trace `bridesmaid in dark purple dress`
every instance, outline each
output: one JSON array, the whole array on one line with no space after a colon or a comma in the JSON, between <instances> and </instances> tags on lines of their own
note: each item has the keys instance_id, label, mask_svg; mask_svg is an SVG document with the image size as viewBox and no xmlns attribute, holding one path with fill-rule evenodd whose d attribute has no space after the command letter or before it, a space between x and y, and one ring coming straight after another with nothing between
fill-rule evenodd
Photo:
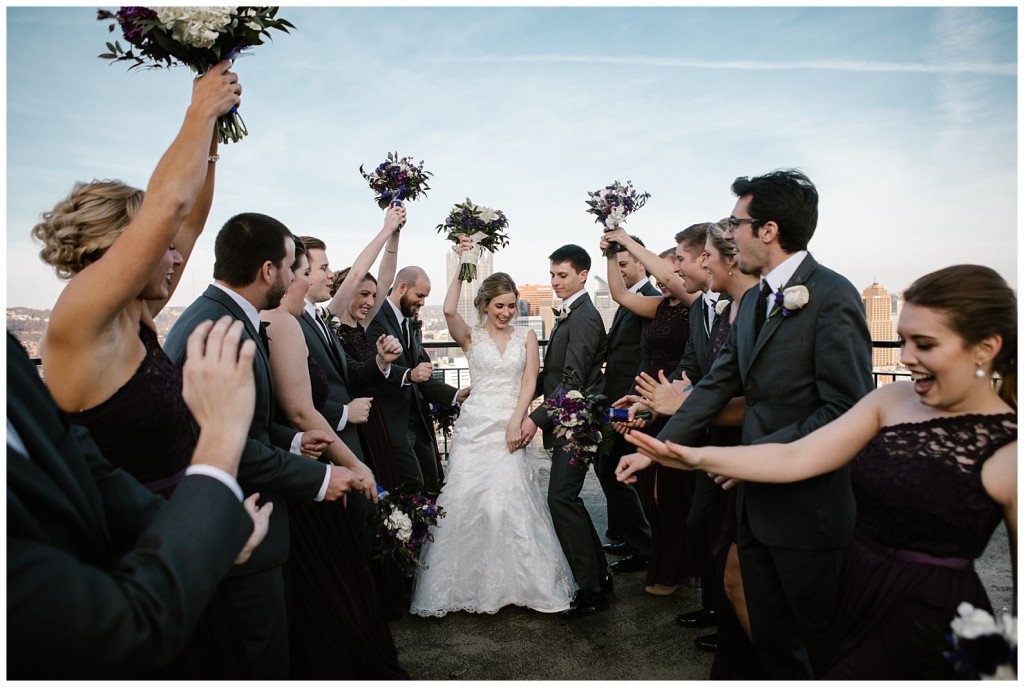
<instances>
[{"instance_id":1,"label":"bridesmaid in dark purple dress","mask_svg":"<svg viewBox=\"0 0 1024 687\"><path fill-rule=\"evenodd\" d=\"M57 403L77 423L87 427L106 458L156 492L169 497L189 464L196 439L192 419L182 397L182 375L159 346L154 320L173 293L209 213L213 197L217 145L213 121L240 102L238 80L224 61L195 82L183 127L158 164L145 192L114 180L80 183L33 228L32 234L43 243L41 257L69 282L55 303L41 347L44 377ZM240 636L235 628L222 591L208 608L183 656L157 677L223 679L248 677Z\"/></svg>"},{"instance_id":2,"label":"bridesmaid in dark purple dress","mask_svg":"<svg viewBox=\"0 0 1024 687\"><path fill-rule=\"evenodd\" d=\"M289 501L290 547L287 574L291 677L295 679L406 679L409 675L400 667L392 636L352 516L341 501L317 503ZM261 312L261 319L268 321L270 363L278 404L285 417L303 417L301 430L333 431L319 410L328 398L328 377L309 354L298 318L304 312L305 296L311 284L307 257L299 242L296 247L295 277L277 308ZM354 456L342 441L334 441L319 459L339 465Z\"/></svg>"},{"instance_id":3,"label":"bridesmaid in dark purple dress","mask_svg":"<svg viewBox=\"0 0 1024 687\"><path fill-rule=\"evenodd\" d=\"M901 361L911 372L911 381L888 384L868 394L844 415L792 444L764 444L730 448L669 446L643 436L633 437L645 457L685 469L696 468L747 481L785 483L807 479L852 463L853 486L858 508L854 542L849 550L821 677L828 679L926 679L944 647L933 639L946 633L961 601L991 611L989 600L973 566L1002 517L1012 546L1017 537L1016 294L991 268L960 264L923 276L904 292L905 305L900 317ZM645 463L639 459L622 476Z\"/></svg>"}]
</instances>

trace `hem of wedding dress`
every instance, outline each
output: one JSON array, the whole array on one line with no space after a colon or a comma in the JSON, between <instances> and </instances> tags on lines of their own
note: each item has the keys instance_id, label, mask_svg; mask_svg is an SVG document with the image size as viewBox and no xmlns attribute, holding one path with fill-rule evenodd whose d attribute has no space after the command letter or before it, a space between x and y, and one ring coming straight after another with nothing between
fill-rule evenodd
<instances>
[{"instance_id":1,"label":"hem of wedding dress","mask_svg":"<svg viewBox=\"0 0 1024 687\"><path fill-rule=\"evenodd\" d=\"M437 610L415 609L410 608L410 614L422 617L442 617L449 613L459 612L462 611L475 614L486 614L493 615L504 608L511 606L525 608L542 613L558 613L569 609L571 604L567 601L564 605L560 605L556 607L539 608L525 603L510 602L493 609L483 609L465 606L456 606Z\"/></svg>"}]
</instances>

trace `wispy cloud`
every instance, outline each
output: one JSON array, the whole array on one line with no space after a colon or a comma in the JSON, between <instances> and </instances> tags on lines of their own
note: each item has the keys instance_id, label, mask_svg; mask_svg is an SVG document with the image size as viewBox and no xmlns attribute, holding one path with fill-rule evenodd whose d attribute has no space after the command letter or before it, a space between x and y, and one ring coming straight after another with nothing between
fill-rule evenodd
<instances>
[{"instance_id":1,"label":"wispy cloud","mask_svg":"<svg viewBox=\"0 0 1024 687\"><path fill-rule=\"evenodd\" d=\"M979 61L955 61L944 63L883 62L852 60L800 60L782 61L760 60L731 60L719 61L683 58L665 58L649 56L602 56L550 54L545 55L482 56L473 58L451 58L438 60L450 62L503 63L588 64L688 68L701 69L770 71L805 70L852 72L864 73L873 72L902 73L950 73L983 74L999 76L1014 76L1018 73L1016 63L995 63Z\"/></svg>"}]
</instances>

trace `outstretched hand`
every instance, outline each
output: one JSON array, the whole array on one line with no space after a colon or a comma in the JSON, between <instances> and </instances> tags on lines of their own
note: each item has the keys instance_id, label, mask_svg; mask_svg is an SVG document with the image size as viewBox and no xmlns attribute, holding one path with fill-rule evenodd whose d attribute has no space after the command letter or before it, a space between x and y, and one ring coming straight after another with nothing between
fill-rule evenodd
<instances>
[{"instance_id":1,"label":"outstretched hand","mask_svg":"<svg viewBox=\"0 0 1024 687\"><path fill-rule=\"evenodd\" d=\"M636 473L649 467L652 463L651 459L639 453L634 453L625 455L621 458L615 470L616 478L618 481L628 484L635 484L637 479ZM630 433L626 435L627 441L633 433Z\"/></svg>"},{"instance_id":2,"label":"outstretched hand","mask_svg":"<svg viewBox=\"0 0 1024 687\"><path fill-rule=\"evenodd\" d=\"M652 410L662 415L669 416L675 413L689 395L693 387L687 381L669 381L662 369L658 371L658 381L645 372L636 377L636 388L643 398L642 402Z\"/></svg>"}]
</instances>

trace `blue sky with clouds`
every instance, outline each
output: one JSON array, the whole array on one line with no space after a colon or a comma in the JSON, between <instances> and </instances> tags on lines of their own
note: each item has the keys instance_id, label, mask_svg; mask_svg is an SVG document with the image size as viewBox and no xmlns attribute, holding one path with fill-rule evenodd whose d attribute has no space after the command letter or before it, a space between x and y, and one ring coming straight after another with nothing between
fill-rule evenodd
<instances>
[{"instance_id":1,"label":"blue sky with clouds","mask_svg":"<svg viewBox=\"0 0 1024 687\"><path fill-rule=\"evenodd\" d=\"M323 237L335 267L345 267L383 220L357 167L377 165L389 150L423 159L434 176L428 198L410 205L399 263L422 265L434 279L433 303L440 303L445 286L444 255L447 245L433 229L464 197L503 210L510 219L511 244L493 262L521 283L547 283L547 254L564 242L580 243L595 257L595 274L605 276L598 248L599 228L585 212L586 191L626 178L653 197L626 225L655 250L671 247L673 234L691 223L727 217L733 206L731 180L781 167L800 167L815 181L821 194L820 223L810 247L818 259L846 275L860 289L875 279L895 291L927 271L958 262L988 263L1017 285L1017 9L1004 8L739 8L657 7L283 8L280 14L298 27L237 61L249 138L222 148L211 218L172 305L186 305L202 291L211 275L213 238L222 222L239 211L259 211L275 216L297 233ZM62 284L40 260L29 232L41 213L66 194L74 181L114 177L142 188L181 121L191 90L186 69L132 71L96 58L110 37L91 6L72 8L7 8L7 304L50 308Z\"/></svg>"}]
</instances>

